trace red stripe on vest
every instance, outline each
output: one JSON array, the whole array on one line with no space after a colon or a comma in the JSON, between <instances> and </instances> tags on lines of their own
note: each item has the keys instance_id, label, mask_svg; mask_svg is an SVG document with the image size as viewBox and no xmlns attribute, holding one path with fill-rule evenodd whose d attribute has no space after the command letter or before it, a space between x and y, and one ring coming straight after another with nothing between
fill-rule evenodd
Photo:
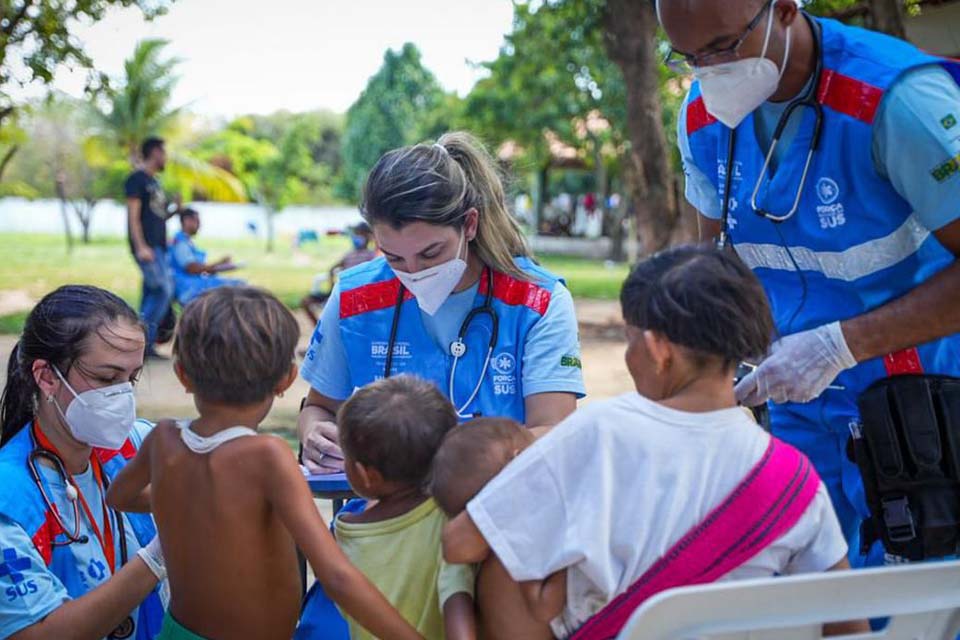
<instances>
[{"instance_id":1,"label":"red stripe on vest","mask_svg":"<svg viewBox=\"0 0 960 640\"><path fill-rule=\"evenodd\" d=\"M107 462L119 454L126 460L131 460L136 456L137 450L130 439L128 438L123 444L120 449L114 450L99 448L94 448L94 451L102 464Z\"/></svg>"},{"instance_id":2,"label":"red stripe on vest","mask_svg":"<svg viewBox=\"0 0 960 640\"><path fill-rule=\"evenodd\" d=\"M841 113L845 114L868 124L872 124L883 95L882 89L831 70L824 70L820 82L818 93L818 100L821 104Z\"/></svg>"},{"instance_id":3,"label":"red stripe on vest","mask_svg":"<svg viewBox=\"0 0 960 640\"><path fill-rule=\"evenodd\" d=\"M500 272L494 272L493 279L494 283L493 292L493 297L509 305L516 306L525 306L543 316L548 308L551 297L551 292L530 281L525 281ZM488 289L487 281L485 277L481 282L479 289L481 295L486 294Z\"/></svg>"},{"instance_id":4,"label":"red stripe on vest","mask_svg":"<svg viewBox=\"0 0 960 640\"><path fill-rule=\"evenodd\" d=\"M340 318L343 319L369 312L376 311L392 307L396 304L400 283L397 278L368 284L346 291L341 292L340 299ZM404 300L409 300L413 298L411 292L405 291Z\"/></svg>"},{"instance_id":5,"label":"red stripe on vest","mask_svg":"<svg viewBox=\"0 0 960 640\"><path fill-rule=\"evenodd\" d=\"M913 347L886 355L884 358L884 363L888 376L914 374L922 374L924 371L917 348Z\"/></svg>"},{"instance_id":6,"label":"red stripe on vest","mask_svg":"<svg viewBox=\"0 0 960 640\"><path fill-rule=\"evenodd\" d=\"M712 124L718 120L708 112L702 97L699 97L688 104L686 114L686 130L688 136L703 128Z\"/></svg>"},{"instance_id":7,"label":"red stripe on vest","mask_svg":"<svg viewBox=\"0 0 960 640\"><path fill-rule=\"evenodd\" d=\"M63 532L56 519L53 513L48 508L45 521L34 534L31 539L34 546L43 559L47 567L52 563L53 542L57 536Z\"/></svg>"}]
</instances>

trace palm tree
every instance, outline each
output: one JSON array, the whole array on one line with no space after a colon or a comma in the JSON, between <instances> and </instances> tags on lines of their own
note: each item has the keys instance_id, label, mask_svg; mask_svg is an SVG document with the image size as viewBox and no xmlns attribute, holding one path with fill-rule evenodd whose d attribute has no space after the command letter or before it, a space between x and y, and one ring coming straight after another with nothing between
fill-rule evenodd
<instances>
[{"instance_id":1,"label":"palm tree","mask_svg":"<svg viewBox=\"0 0 960 640\"><path fill-rule=\"evenodd\" d=\"M138 43L131 58L125 61L123 83L106 91L106 109L98 109L100 121L107 135L126 151L131 167L138 164L139 146L145 138L170 130L181 110L170 106L172 92L179 78L173 73L180 60L176 58L162 58L162 51L169 41L158 39L148 39ZM199 190L214 201L247 202L246 188L231 172L202 161L182 151L175 151L168 154L167 171L189 190Z\"/></svg>"},{"instance_id":2,"label":"palm tree","mask_svg":"<svg viewBox=\"0 0 960 640\"><path fill-rule=\"evenodd\" d=\"M161 54L168 41L157 39L148 39L138 43L131 58L124 62L124 77L122 86L109 88L106 93L109 110L101 113L102 123L119 145L125 149L132 165L137 163L139 145L145 138L168 129L180 110L170 107L171 94L179 78L172 73L180 61L175 58L161 59Z\"/></svg>"}]
</instances>

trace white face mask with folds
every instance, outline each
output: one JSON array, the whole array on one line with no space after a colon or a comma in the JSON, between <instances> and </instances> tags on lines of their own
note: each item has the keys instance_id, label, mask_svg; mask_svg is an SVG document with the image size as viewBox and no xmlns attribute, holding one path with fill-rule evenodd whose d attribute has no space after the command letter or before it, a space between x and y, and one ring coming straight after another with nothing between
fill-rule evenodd
<instances>
[{"instance_id":1,"label":"white face mask with folds","mask_svg":"<svg viewBox=\"0 0 960 640\"><path fill-rule=\"evenodd\" d=\"M73 437L78 441L93 447L115 450L121 447L132 429L136 418L136 405L133 387L129 381L77 393L57 367L52 367L55 373L74 397L64 412L54 397L50 397Z\"/></svg>"},{"instance_id":2,"label":"white face mask with folds","mask_svg":"<svg viewBox=\"0 0 960 640\"><path fill-rule=\"evenodd\" d=\"M466 256L460 257L461 253L466 253L464 230L462 228L456 257L443 263L412 273L394 270L395 274L405 288L411 292L416 299L420 309L429 315L433 316L451 294L467 269Z\"/></svg>"},{"instance_id":3,"label":"white face mask with folds","mask_svg":"<svg viewBox=\"0 0 960 640\"><path fill-rule=\"evenodd\" d=\"M736 128L744 119L772 96L776 91L788 63L791 40L791 27L787 27L784 57L781 67L766 57L771 36L775 7L770 7L767 21L765 39L760 57L742 59L710 66L694 68L694 77L699 81L706 110L729 128Z\"/></svg>"}]
</instances>

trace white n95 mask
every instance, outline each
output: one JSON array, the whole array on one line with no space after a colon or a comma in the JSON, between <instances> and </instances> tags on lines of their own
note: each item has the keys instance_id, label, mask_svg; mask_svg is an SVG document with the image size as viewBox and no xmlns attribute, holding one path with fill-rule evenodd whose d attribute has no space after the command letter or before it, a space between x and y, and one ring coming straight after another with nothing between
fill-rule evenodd
<instances>
[{"instance_id":1,"label":"white n95 mask","mask_svg":"<svg viewBox=\"0 0 960 640\"><path fill-rule=\"evenodd\" d=\"M459 256L464 246L465 237L461 229L461 238L458 246L457 257L445 262L414 273L410 273L393 270L404 287L414 295L421 310L430 315L434 315L450 295L466 271L467 262Z\"/></svg>"},{"instance_id":2,"label":"white n95 mask","mask_svg":"<svg viewBox=\"0 0 960 640\"><path fill-rule=\"evenodd\" d=\"M770 7L763 48L760 57L742 59L710 66L694 68L694 76L700 83L703 100L707 111L723 124L732 129L736 128L747 116L758 108L776 92L788 62L791 42L791 27L787 27L784 58L780 68L766 56L770 40L775 9Z\"/></svg>"},{"instance_id":3,"label":"white n95 mask","mask_svg":"<svg viewBox=\"0 0 960 640\"><path fill-rule=\"evenodd\" d=\"M75 439L90 446L113 450L119 449L124 443L133 427L136 417L136 407L133 387L130 381L77 393L57 368L53 367L54 371L74 397L64 413L56 401L51 397L52 401Z\"/></svg>"}]
</instances>

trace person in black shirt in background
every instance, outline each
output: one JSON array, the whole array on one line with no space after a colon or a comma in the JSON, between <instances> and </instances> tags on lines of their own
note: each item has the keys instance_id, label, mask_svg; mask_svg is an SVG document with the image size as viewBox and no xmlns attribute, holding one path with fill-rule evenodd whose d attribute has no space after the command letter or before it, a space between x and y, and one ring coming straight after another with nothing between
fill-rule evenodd
<instances>
[{"instance_id":1,"label":"person in black shirt in background","mask_svg":"<svg viewBox=\"0 0 960 640\"><path fill-rule=\"evenodd\" d=\"M167 245L166 221L178 212L178 206L168 209L166 197L155 175L165 168L166 154L163 139L150 136L141 145L142 165L128 177L125 183L125 190L128 214L128 238L131 251L141 271L143 280L140 315L147 329L146 357L158 357L155 348L158 328L168 311L174 295L173 275L166 257Z\"/></svg>"}]
</instances>

